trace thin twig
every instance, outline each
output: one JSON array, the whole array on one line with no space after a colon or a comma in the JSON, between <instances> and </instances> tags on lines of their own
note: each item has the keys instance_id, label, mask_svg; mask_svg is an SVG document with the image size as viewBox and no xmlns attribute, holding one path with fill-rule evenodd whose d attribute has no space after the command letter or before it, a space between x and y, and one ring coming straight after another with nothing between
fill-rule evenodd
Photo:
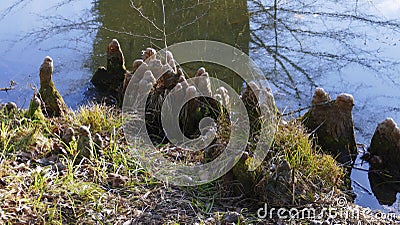
<instances>
[{"instance_id":1,"label":"thin twig","mask_svg":"<svg viewBox=\"0 0 400 225\"><path fill-rule=\"evenodd\" d=\"M293 111L291 111L287 113L282 114L282 116L288 116L293 114L296 113L312 108L316 106L320 106L332 104L332 103L336 101L335 100L331 100L331 101L324 102L315 104L311 106L309 106L303 107Z\"/></svg>"},{"instance_id":2,"label":"thin twig","mask_svg":"<svg viewBox=\"0 0 400 225\"><path fill-rule=\"evenodd\" d=\"M0 91L6 91L6 92L10 90L13 90L17 83L15 81L11 80L10 82L10 86L8 87L0 88Z\"/></svg>"},{"instance_id":3,"label":"thin twig","mask_svg":"<svg viewBox=\"0 0 400 225\"><path fill-rule=\"evenodd\" d=\"M163 32L164 40L165 54L167 54L167 40L166 35L167 37L166 32L166 18L165 9L164 0L161 0L162 6L163 22ZM165 55L166 61L167 59L167 55Z\"/></svg>"},{"instance_id":4,"label":"thin twig","mask_svg":"<svg viewBox=\"0 0 400 225\"><path fill-rule=\"evenodd\" d=\"M140 9L136 7L133 1L134 0L129 1L131 2L131 7L137 11L140 15L143 18L154 26L154 29L155 27L158 31L163 32L163 30L158 27L154 22L144 15Z\"/></svg>"},{"instance_id":5,"label":"thin twig","mask_svg":"<svg viewBox=\"0 0 400 225\"><path fill-rule=\"evenodd\" d=\"M275 76L277 73L277 65L278 47L278 39L277 22L277 0L274 0L274 6L273 23L274 27L275 41L275 54L273 54L274 62L274 70Z\"/></svg>"},{"instance_id":6,"label":"thin twig","mask_svg":"<svg viewBox=\"0 0 400 225\"><path fill-rule=\"evenodd\" d=\"M6 91L6 92L10 90L13 90L14 88L10 86L11 87L0 88L0 91Z\"/></svg>"}]
</instances>

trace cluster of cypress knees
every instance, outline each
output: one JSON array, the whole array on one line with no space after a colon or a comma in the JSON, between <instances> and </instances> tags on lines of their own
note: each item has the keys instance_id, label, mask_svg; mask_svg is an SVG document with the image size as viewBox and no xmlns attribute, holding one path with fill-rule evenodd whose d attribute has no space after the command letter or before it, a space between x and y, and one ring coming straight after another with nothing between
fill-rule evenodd
<instances>
[{"instance_id":1,"label":"cluster of cypress knees","mask_svg":"<svg viewBox=\"0 0 400 225\"><path fill-rule=\"evenodd\" d=\"M116 100L114 104L121 105L125 93L129 85L139 92L151 92L146 102L146 126L153 142L158 143L168 142L161 124L161 107L165 98L172 89L178 90L178 101L193 98L199 91L204 95L188 102L181 113L180 127L186 136L198 136L200 132L197 125L203 117L210 116L215 119L223 117L229 122L227 111L221 105L230 105L229 91L225 87L220 87L212 94L209 80L209 76L204 67L199 68L193 76L205 78L199 80L195 86L188 83L182 69L177 66L171 52L166 51L163 57L157 58L156 50L148 48L142 52L142 58L134 61L132 67L132 71L128 71L125 66L125 59L118 41L114 38L107 47L107 66L98 68L91 80L97 91L106 92ZM309 132L315 133L317 144L321 146L323 150L335 156L338 162L351 168L357 156L357 147L355 139L352 112L354 101L353 96L349 94L341 94L334 100L321 88L316 88L312 101L312 106L300 119ZM361 158L370 162L371 170L387 170L396 177L400 177L400 170L397 162L400 160L400 129L392 119L388 118L378 125L373 136L368 152ZM34 91L27 113L28 118L61 117L66 116L70 110L57 90L52 79L54 67L52 57L46 56L40 68L40 87L39 92ZM271 92L267 89L263 89L255 83L249 83L241 96L248 112L251 126L251 139L258 135L261 124L261 110L262 104L275 104ZM101 152L102 138L99 134L91 135L90 127L82 126L79 130L78 150L80 158L90 158ZM72 128L67 128L63 133L63 140L70 141L75 132ZM261 92L271 100L264 103L258 101ZM9 103L1 107L9 110L17 109L15 104ZM277 116L280 117L280 112L276 109Z\"/></svg>"}]
</instances>

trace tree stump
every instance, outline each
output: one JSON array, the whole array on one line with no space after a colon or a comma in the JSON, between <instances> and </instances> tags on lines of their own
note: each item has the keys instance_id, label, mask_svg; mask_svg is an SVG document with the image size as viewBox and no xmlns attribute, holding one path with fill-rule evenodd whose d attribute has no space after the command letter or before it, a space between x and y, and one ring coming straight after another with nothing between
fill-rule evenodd
<instances>
[{"instance_id":1,"label":"tree stump","mask_svg":"<svg viewBox=\"0 0 400 225\"><path fill-rule=\"evenodd\" d=\"M174 115L179 114L180 127L185 136L190 137L197 137L200 133L198 126L202 118L210 116L215 119L219 116L216 111L220 108L216 101L211 100L212 95L210 83L208 75L204 68L200 68L196 75L198 79L189 85L182 70L176 67L172 53L168 51L164 54L157 54L153 48L148 48L142 52L142 59L138 59L133 62L133 69L132 73L125 77L123 86L124 92L130 85L130 91L138 93L127 93L132 94L133 98L140 99L141 94L149 93L147 99L141 99L146 101L145 116L147 130L151 139L154 144L166 143L168 142L161 120L161 110L164 103L169 110L169 114ZM176 112L175 106L179 103L191 99L183 107L180 111ZM175 94L173 98L169 98L169 102L165 102L167 95L174 89ZM206 96L197 97L199 93L203 94ZM138 104L137 99L135 103Z\"/></svg>"},{"instance_id":2,"label":"tree stump","mask_svg":"<svg viewBox=\"0 0 400 225\"><path fill-rule=\"evenodd\" d=\"M254 142L254 139L256 135L258 135L259 131L261 128L261 124L262 124L260 119L261 117L261 111L259 107L258 99L255 92L256 92L261 89L260 88L256 83L250 82L247 86L244 93L242 94L241 99L242 99L244 103L249 116L250 128L250 142Z\"/></svg>"},{"instance_id":3,"label":"tree stump","mask_svg":"<svg viewBox=\"0 0 400 225\"><path fill-rule=\"evenodd\" d=\"M353 96L349 94L341 94L337 96L336 100L332 101L328 93L321 88L317 88L312 100L312 108L302 117L302 121L308 131L308 132L315 133L317 137L316 142L321 147L323 151L332 155L340 163L351 166L353 165L357 155L357 150L354 132L354 127L352 113L354 102Z\"/></svg>"},{"instance_id":4,"label":"tree stump","mask_svg":"<svg viewBox=\"0 0 400 225\"><path fill-rule=\"evenodd\" d=\"M378 200L380 204L391 205L395 202L397 193L400 192L400 186L398 183L400 176L400 167L398 163L400 159L400 129L392 118L386 118L383 122L379 123L375 131L368 151L362 158L370 163L370 166L368 176L372 191Z\"/></svg>"}]
</instances>

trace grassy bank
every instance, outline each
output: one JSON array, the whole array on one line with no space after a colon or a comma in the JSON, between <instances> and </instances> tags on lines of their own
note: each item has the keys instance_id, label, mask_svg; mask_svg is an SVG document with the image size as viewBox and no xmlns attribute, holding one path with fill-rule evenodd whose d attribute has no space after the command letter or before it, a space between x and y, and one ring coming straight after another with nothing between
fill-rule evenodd
<instances>
[{"instance_id":1,"label":"grassy bank","mask_svg":"<svg viewBox=\"0 0 400 225\"><path fill-rule=\"evenodd\" d=\"M124 139L122 116L120 110L102 105L92 104L70 113L65 118L43 119L27 119L25 110L8 111L4 107L0 113L0 223L5 224L172 224L227 224L230 220L237 224L276 224L279 220L276 216L272 219L258 218L256 211L266 203L270 206L301 208L313 206L319 208L336 205L336 199L343 196L342 192L344 173L331 156L321 154L318 148L312 146L309 136L296 120L280 123L271 152L263 164L257 171L257 187L255 195L245 195L234 188L241 183L226 176L209 184L193 187L175 187L158 181L142 168L133 151ZM88 126L93 136L100 135L103 141L98 153L94 158L79 160L78 144L79 140L79 129L81 125ZM65 132L70 127L77 133L69 144L65 144ZM289 164L289 171L280 171L279 166L284 161ZM306 225L310 220L296 220ZM285 181L285 172L290 176ZM339 217L337 221L345 221Z\"/></svg>"}]
</instances>

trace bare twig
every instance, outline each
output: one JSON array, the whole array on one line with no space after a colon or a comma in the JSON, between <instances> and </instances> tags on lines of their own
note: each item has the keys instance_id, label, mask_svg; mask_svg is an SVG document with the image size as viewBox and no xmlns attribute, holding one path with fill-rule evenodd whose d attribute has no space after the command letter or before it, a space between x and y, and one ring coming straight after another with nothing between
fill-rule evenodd
<instances>
[{"instance_id":1,"label":"bare twig","mask_svg":"<svg viewBox=\"0 0 400 225\"><path fill-rule=\"evenodd\" d=\"M144 15L140 9L136 7L134 1L132 0L129 2L131 3L131 7L139 13L141 17L145 19L147 21L152 24L152 26L158 30L158 31L163 32L163 30L158 27L154 22L155 21L150 20L147 16Z\"/></svg>"},{"instance_id":2,"label":"bare twig","mask_svg":"<svg viewBox=\"0 0 400 225\"><path fill-rule=\"evenodd\" d=\"M277 0L274 0L274 6L273 23L274 28L275 44L275 53L273 54L274 62L274 69L275 75L277 72L277 65L278 47L278 39L277 22L277 13L278 15L277 6Z\"/></svg>"},{"instance_id":3,"label":"bare twig","mask_svg":"<svg viewBox=\"0 0 400 225\"><path fill-rule=\"evenodd\" d=\"M164 40L162 38L145 35L142 35L134 34L131 32L125 31L121 31L112 29L105 27L101 27L102 29L112 32L119 34L123 34L128 35L133 37L146 38L152 39L155 40L160 41Z\"/></svg>"},{"instance_id":4,"label":"bare twig","mask_svg":"<svg viewBox=\"0 0 400 225\"><path fill-rule=\"evenodd\" d=\"M165 9L164 0L161 0L162 6L163 22L163 29L164 41L164 45L166 51L167 49L167 45L166 30L166 18Z\"/></svg>"},{"instance_id":5,"label":"bare twig","mask_svg":"<svg viewBox=\"0 0 400 225\"><path fill-rule=\"evenodd\" d=\"M0 13L0 22L3 19L9 14L16 8L21 5L23 6L21 7L25 7L28 3L32 1L33 0L20 0L18 1L17 1L7 8Z\"/></svg>"},{"instance_id":6,"label":"bare twig","mask_svg":"<svg viewBox=\"0 0 400 225\"><path fill-rule=\"evenodd\" d=\"M282 116L287 116L292 115L296 113L298 113L305 110L310 109L314 107L319 106L327 105L331 104L335 102L335 100L331 100L331 101L324 102L315 104L311 106L308 106L300 108L296 110L292 111L282 114Z\"/></svg>"},{"instance_id":7,"label":"bare twig","mask_svg":"<svg viewBox=\"0 0 400 225\"><path fill-rule=\"evenodd\" d=\"M11 80L10 82L10 86L8 87L0 88L0 91L6 91L6 92L10 90L13 90L17 83L15 81Z\"/></svg>"},{"instance_id":8,"label":"bare twig","mask_svg":"<svg viewBox=\"0 0 400 225\"><path fill-rule=\"evenodd\" d=\"M380 41L373 35L385 32L400 33L400 22L396 20L390 20L361 11L359 7L359 0L347 8L339 12L323 11L319 4L323 1L309 1L305 2L297 0L284 4L278 1L267 2L259 0L249 0L249 9L251 13L253 25L251 32L251 49L258 52L257 57L263 57L261 68L274 76L269 76L268 80L281 90L290 89L299 95L297 87L300 84L304 85L304 80L292 79L300 74L306 78L306 83L316 87L315 78L322 75L326 70L326 68L339 70L350 64L357 64L372 71L382 73L392 82L396 85L397 81L390 75L397 73L400 69L400 63L393 58L381 54L378 47L373 48L374 45L367 45L367 41L372 42ZM316 46L312 43L321 40L332 43L336 49ZM367 26L374 30L373 34L354 29L355 26ZM332 27L325 21L341 22L337 27ZM281 81L280 73L288 77L285 81ZM269 63L265 61L264 55L270 55ZM358 10L354 11L354 4ZM311 17L316 19L306 20ZM321 22L325 26L319 26Z\"/></svg>"}]
</instances>

